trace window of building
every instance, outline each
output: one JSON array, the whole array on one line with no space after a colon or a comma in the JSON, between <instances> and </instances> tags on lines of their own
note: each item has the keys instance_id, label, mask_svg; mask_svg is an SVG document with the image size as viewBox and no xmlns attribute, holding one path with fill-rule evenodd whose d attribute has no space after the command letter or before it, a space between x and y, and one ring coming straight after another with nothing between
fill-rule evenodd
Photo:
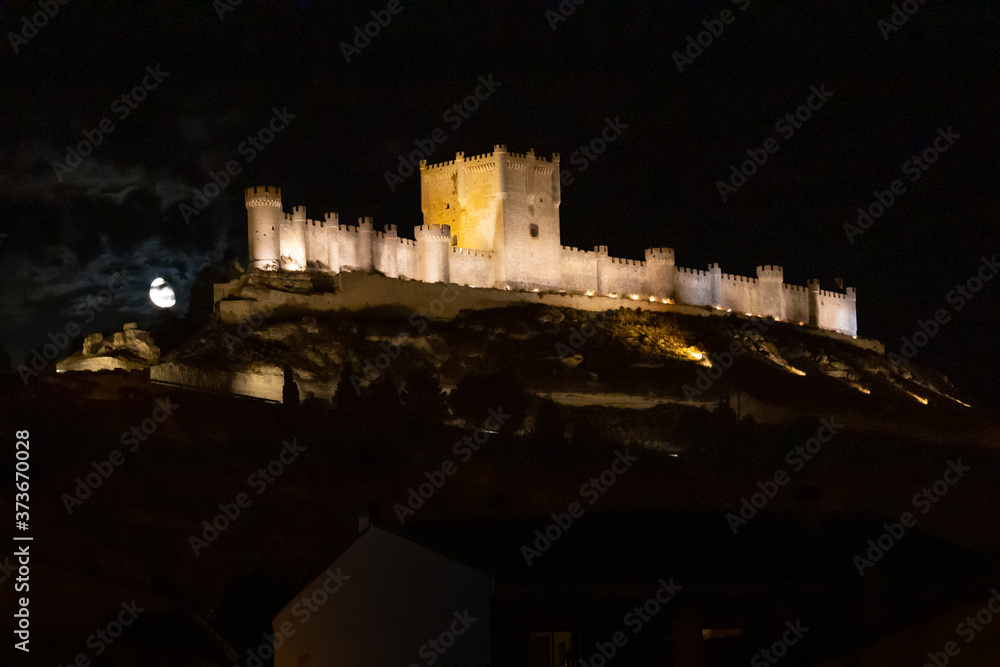
<instances>
[{"instance_id":1,"label":"window of building","mask_svg":"<svg viewBox=\"0 0 1000 667\"><path fill-rule=\"evenodd\" d=\"M533 238L538 238L539 234L539 229L537 224L530 224L529 228L530 236Z\"/></svg>"},{"instance_id":2,"label":"window of building","mask_svg":"<svg viewBox=\"0 0 1000 667\"><path fill-rule=\"evenodd\" d=\"M451 245L456 247L458 243L458 239L457 235L453 235L451 241Z\"/></svg>"}]
</instances>

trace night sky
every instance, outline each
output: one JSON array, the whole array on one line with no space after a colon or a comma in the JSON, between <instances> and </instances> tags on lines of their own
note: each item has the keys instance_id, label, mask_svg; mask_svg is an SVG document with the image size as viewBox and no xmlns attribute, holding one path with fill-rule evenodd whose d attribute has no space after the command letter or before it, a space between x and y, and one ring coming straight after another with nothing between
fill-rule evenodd
<instances>
[{"instance_id":1,"label":"night sky","mask_svg":"<svg viewBox=\"0 0 1000 667\"><path fill-rule=\"evenodd\" d=\"M177 316L184 315L193 278L208 265L247 259L244 187L281 186L285 210L304 204L312 218L336 210L345 224L367 215L409 237L421 219L418 176L388 185L386 172L398 172L400 157L430 146L430 163L489 152L498 143L515 152L560 153L565 174L561 211L562 243L583 248L607 244L613 256L641 259L644 247L674 246L678 265L699 268L718 261L724 272L753 276L755 264L781 264L791 284L818 276L829 290L838 276L857 288L859 335L883 340L892 351L940 308L952 317L915 357L950 376L962 396L995 401L1000 395L995 347L999 281L989 281L960 309L948 293L999 251L997 201L1000 14L994 3L927 2L897 28L891 2L766 3L754 0L607 6L597 2L540 4L406 2L385 4L282 2L95 3L69 2L37 29L23 24L40 10L36 2L2 3L0 54L0 337L15 366L69 321L80 321L86 334L137 319L144 328L159 315L146 296L151 279L162 275L178 290ZM88 324L78 310L122 268L131 277L123 294ZM844 228L898 179L902 187L887 211L851 242ZM766 162L724 201L716 184L773 138ZM950 144L925 171L906 164L950 132ZM239 173L211 200L195 199L232 160ZM828 92L802 122L777 124L809 100L815 89ZM591 159L578 152L613 124L614 140ZM249 141L279 113L281 129L258 151ZM101 141L76 167L66 153L89 136ZM355 35L374 19L372 9L387 23L364 42ZM452 109L478 89L482 98L464 118ZM204 209L185 219L181 204Z\"/></svg>"}]
</instances>

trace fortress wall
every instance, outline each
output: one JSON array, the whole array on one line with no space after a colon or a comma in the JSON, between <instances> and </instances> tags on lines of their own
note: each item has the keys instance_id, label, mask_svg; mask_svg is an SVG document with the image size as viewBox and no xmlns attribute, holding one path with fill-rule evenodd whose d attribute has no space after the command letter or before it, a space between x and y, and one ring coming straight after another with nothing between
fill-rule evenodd
<instances>
[{"instance_id":1,"label":"fortress wall","mask_svg":"<svg viewBox=\"0 0 1000 667\"><path fill-rule=\"evenodd\" d=\"M617 258L609 258L606 267L607 283L609 292L624 296L637 294L645 298L649 292L646 282L646 265L645 261Z\"/></svg>"},{"instance_id":2,"label":"fortress wall","mask_svg":"<svg viewBox=\"0 0 1000 667\"><path fill-rule=\"evenodd\" d=\"M395 247L397 272L399 276L412 279L416 279L417 275L417 254L416 243L413 239L397 238Z\"/></svg>"},{"instance_id":3,"label":"fortress wall","mask_svg":"<svg viewBox=\"0 0 1000 667\"><path fill-rule=\"evenodd\" d=\"M306 234L304 211L303 207L295 207L295 216L286 213L282 214L282 218L278 233L278 238L281 255L281 265L284 270L300 270L307 267Z\"/></svg>"},{"instance_id":4,"label":"fortress wall","mask_svg":"<svg viewBox=\"0 0 1000 667\"><path fill-rule=\"evenodd\" d=\"M565 246L561 246L560 267L563 288L569 291L584 292L597 290L597 263L596 254L592 251L587 251Z\"/></svg>"},{"instance_id":5,"label":"fortress wall","mask_svg":"<svg viewBox=\"0 0 1000 667\"><path fill-rule=\"evenodd\" d=\"M722 274L720 282L720 300L719 307L723 309L741 313L752 313L754 309L757 281L751 277L728 274Z\"/></svg>"},{"instance_id":6,"label":"fortress wall","mask_svg":"<svg viewBox=\"0 0 1000 667\"><path fill-rule=\"evenodd\" d=\"M856 301L848 298L846 294L821 290L815 296L817 307L817 326L824 329L843 332L852 335L856 335Z\"/></svg>"},{"instance_id":7,"label":"fortress wall","mask_svg":"<svg viewBox=\"0 0 1000 667\"><path fill-rule=\"evenodd\" d=\"M785 319L790 322L796 323L800 322L805 323L809 323L809 292L806 287L796 285L782 284L782 293L784 304Z\"/></svg>"},{"instance_id":8,"label":"fortress wall","mask_svg":"<svg viewBox=\"0 0 1000 667\"><path fill-rule=\"evenodd\" d=\"M675 278L675 295L674 300L678 303L693 305L713 305L711 295L711 281L707 271L692 269L685 267L677 267ZM751 308L746 312L754 312Z\"/></svg>"},{"instance_id":9,"label":"fortress wall","mask_svg":"<svg viewBox=\"0 0 1000 667\"><path fill-rule=\"evenodd\" d=\"M398 277L398 254L399 244L397 243L398 237L394 236L388 236L382 232L375 232L373 236L372 245L373 269L389 277Z\"/></svg>"},{"instance_id":10,"label":"fortress wall","mask_svg":"<svg viewBox=\"0 0 1000 667\"><path fill-rule=\"evenodd\" d=\"M328 268L329 256L328 244L329 240L328 230L325 227L323 221L311 220L304 221L306 236L306 257L308 266L318 268Z\"/></svg>"},{"instance_id":11,"label":"fortress wall","mask_svg":"<svg viewBox=\"0 0 1000 667\"><path fill-rule=\"evenodd\" d=\"M456 247L450 247L450 278L452 283L474 287L492 287L494 283L494 262L496 257L495 253Z\"/></svg>"},{"instance_id":12,"label":"fortress wall","mask_svg":"<svg viewBox=\"0 0 1000 667\"><path fill-rule=\"evenodd\" d=\"M338 225L336 231L331 228L331 232L335 232L339 250L340 263L342 268L358 268L358 257L357 246L359 238L358 228L344 225Z\"/></svg>"}]
</instances>

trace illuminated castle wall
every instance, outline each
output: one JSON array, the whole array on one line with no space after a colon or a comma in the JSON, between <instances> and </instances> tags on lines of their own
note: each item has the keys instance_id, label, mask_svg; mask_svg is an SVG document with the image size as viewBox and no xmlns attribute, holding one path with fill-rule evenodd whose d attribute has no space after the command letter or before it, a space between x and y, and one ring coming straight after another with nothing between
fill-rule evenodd
<instances>
[{"instance_id":1,"label":"illuminated castle wall","mask_svg":"<svg viewBox=\"0 0 1000 667\"><path fill-rule=\"evenodd\" d=\"M784 284L781 266L757 266L756 278L724 274L716 263L704 271L675 266L673 248L646 249L644 261L610 257L606 245L590 251L560 245L559 211L561 200L558 153L549 160L528 154L509 153L499 144L492 153L470 157L458 152L454 160L434 165L420 164L422 225L415 228L413 240L399 237L395 225L387 225L383 231L374 230L371 218L360 218L358 226L340 225L337 213L326 213L323 220L307 219L305 207L295 206L290 214L283 212L279 187L256 187L246 189L250 267L265 270L377 271L391 277L516 290L548 290L626 296L710 307L803 323L856 336L856 289L849 287L843 293L820 290L817 280L810 280L807 287Z\"/></svg>"}]
</instances>

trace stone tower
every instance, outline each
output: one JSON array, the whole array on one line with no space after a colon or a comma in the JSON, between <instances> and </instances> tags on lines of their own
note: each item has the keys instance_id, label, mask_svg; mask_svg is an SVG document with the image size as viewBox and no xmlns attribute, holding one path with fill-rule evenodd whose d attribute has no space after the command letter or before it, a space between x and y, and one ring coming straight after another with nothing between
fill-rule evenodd
<instances>
[{"instance_id":1,"label":"stone tower","mask_svg":"<svg viewBox=\"0 0 1000 667\"><path fill-rule=\"evenodd\" d=\"M245 204L248 214L249 267L275 271L280 268L280 246L279 235L284 216L282 211L280 187L252 187L245 190Z\"/></svg>"},{"instance_id":2,"label":"stone tower","mask_svg":"<svg viewBox=\"0 0 1000 667\"><path fill-rule=\"evenodd\" d=\"M433 165L421 164L421 205L425 225L450 225L452 246L495 252L495 285L521 289L557 288L561 285L559 207L561 200L558 154L554 154L551 161L534 156L533 149L524 154L508 153L504 145L496 145L491 153L470 157L457 152L455 160Z\"/></svg>"}]
</instances>

